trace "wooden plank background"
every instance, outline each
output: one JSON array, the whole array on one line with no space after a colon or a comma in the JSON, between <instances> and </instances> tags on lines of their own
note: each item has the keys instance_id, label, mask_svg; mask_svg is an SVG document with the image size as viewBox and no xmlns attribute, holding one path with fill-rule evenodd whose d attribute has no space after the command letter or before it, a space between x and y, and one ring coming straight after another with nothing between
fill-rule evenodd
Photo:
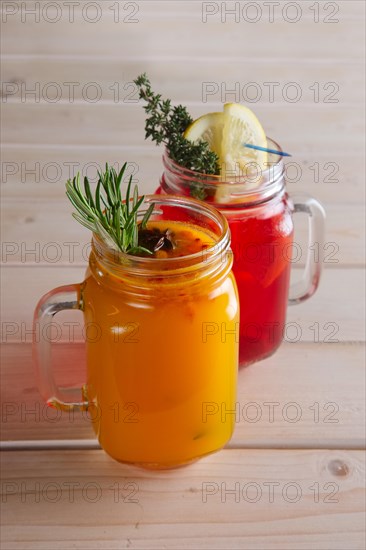
<instances>
[{"instance_id":1,"label":"wooden plank background","mask_svg":"<svg viewBox=\"0 0 366 550\"><path fill-rule=\"evenodd\" d=\"M364 549L363 486L365 416L364 409L365 274L364 51L364 1L278 2L271 21L267 3L179 1L100 2L100 20L90 23L96 12L83 0L75 7L72 23L67 3L40 1L38 9L33 2L3 2L1 6L1 228L2 232L1 439L4 445L2 495L3 518L2 543L3 549L94 548L245 548L317 550ZM38 298L53 287L83 280L90 234L70 218L71 209L64 194L64 181L79 169L93 178L99 165L129 161L129 169L143 193L154 192L162 172L161 149L144 140L144 115L131 81L146 70L156 90L176 103L186 104L193 117L219 109L225 101L241 101L253 109L269 135L293 155L286 168L290 195L311 194L323 202L327 213L325 270L318 293L309 302L289 308L286 341L273 357L240 371L238 401L240 413L233 438L225 450L186 469L169 472L143 472L115 463L96 447L88 420L80 414L53 417L39 395L31 358L31 318ZM63 340L54 345L54 367L58 381L82 384L85 368L80 313L58 315ZM263 497L255 504L228 496L222 503L221 487L275 481L274 503ZM114 483L138 483L138 504L115 503L110 486ZM298 279L306 252L306 220L300 215L296 221L296 239L304 255L293 267L293 278ZM297 482L304 492L299 502L289 502L282 496L283 484ZM96 503L87 502L81 488L89 482L97 483L103 497ZM66 322L79 321L75 342L68 342ZM203 504L202 483L221 490ZM73 504L69 502L68 482L80 482ZM337 484L337 503L326 502L332 482ZM294 402L302 413L298 423L289 421ZM269 415L268 403L277 403L274 418ZM320 488L319 503L314 500L314 483ZM23 482L34 494L24 499ZM241 9L236 16L223 13L227 9ZM257 423L250 420L258 409L261 415ZM60 500L50 502L60 488ZM260 13L258 23L247 21ZM205 10L218 12L204 18ZM44 493L50 481L57 484ZM291 99L300 90L298 101Z\"/></svg>"},{"instance_id":2,"label":"wooden plank background","mask_svg":"<svg viewBox=\"0 0 366 550\"><path fill-rule=\"evenodd\" d=\"M127 548L148 549L168 549L197 548L219 550L251 548L290 550L294 548L326 550L363 549L364 518L360 510L362 506L363 453L359 451L326 451L224 450L189 467L169 472L146 472L119 464L100 451L81 451L8 452L3 457L7 493L4 492L2 508L7 527L4 537L4 548L30 550L99 548L105 550Z\"/></svg>"}]
</instances>

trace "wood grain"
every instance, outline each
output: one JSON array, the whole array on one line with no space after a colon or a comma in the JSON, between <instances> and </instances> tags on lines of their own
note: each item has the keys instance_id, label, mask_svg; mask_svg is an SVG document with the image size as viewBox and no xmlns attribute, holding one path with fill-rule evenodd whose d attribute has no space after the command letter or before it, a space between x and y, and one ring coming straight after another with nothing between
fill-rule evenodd
<instances>
[{"instance_id":1,"label":"wood grain","mask_svg":"<svg viewBox=\"0 0 366 550\"><path fill-rule=\"evenodd\" d=\"M9 144L20 143L64 145L86 146L121 147L125 146L140 147L144 146L144 128L145 118L143 108L138 104L130 105L106 104L62 104L6 103L2 110L3 140ZM343 106L341 112L332 105L306 105L300 109L294 104L279 105L275 110L272 105L260 105L255 108L256 115L263 123L266 133L285 148L291 144L291 154L319 152L331 156L335 162L338 154L345 150L340 135L347 135L347 149L358 155L362 155L363 150L362 135L364 125L357 106ZM189 110L193 118L197 118L208 111L206 107L192 105ZM212 105L213 110L222 109L222 102Z\"/></svg>"},{"instance_id":2,"label":"wood grain","mask_svg":"<svg viewBox=\"0 0 366 550\"><path fill-rule=\"evenodd\" d=\"M313 342L317 330L321 341L327 338L330 343L335 341L352 342L365 341L364 318L364 273L362 269L330 269L324 271L322 281L316 295L304 303L288 308L287 323L287 336L289 340L297 340ZM28 343L32 338L32 321L34 308L42 295L56 287L83 281L85 269L78 266L70 267L49 264L40 267L36 264L32 266L3 266L3 282L4 288L10 287L12 291L4 294L2 308L2 341ZM51 338L69 339L69 322L79 323L75 328L75 337L79 337L82 326L82 316L81 312L60 312L54 320L57 324L57 333ZM294 278L298 278L299 270L294 270Z\"/></svg>"},{"instance_id":3,"label":"wood grain","mask_svg":"<svg viewBox=\"0 0 366 550\"><path fill-rule=\"evenodd\" d=\"M238 394L235 414L236 426L233 438L228 444L228 448L362 448L365 428L364 393L365 376L363 365L364 346L360 344L298 343L285 343L273 357L241 370L239 375ZM2 358L2 440L74 440L95 438L86 413L63 413L51 410L45 404L38 392L38 384L31 358L31 346L27 344L3 344L1 352ZM58 384L80 386L85 380L85 355L83 344L56 344L53 351L53 368ZM319 365L319 357L324 357L323 361Z\"/></svg>"},{"instance_id":4,"label":"wood grain","mask_svg":"<svg viewBox=\"0 0 366 550\"><path fill-rule=\"evenodd\" d=\"M103 451L2 452L2 468L4 472L2 514L3 518L2 545L3 550L30 550L76 548L120 549L125 548L173 549L188 548L217 549L250 549L257 547L266 550L326 550L363 549L364 520L364 453L355 451L295 451L225 450L185 468L163 472L143 471L114 462Z\"/></svg>"},{"instance_id":5,"label":"wood grain","mask_svg":"<svg viewBox=\"0 0 366 550\"><path fill-rule=\"evenodd\" d=\"M290 58L276 64L269 64L268 59L257 58L241 60L229 58L218 67L217 59L209 57L203 62L201 58L193 57L182 59L177 63L170 58L159 58L159 63L148 62L144 59L131 60L108 57L98 64L97 72L94 57L85 57L82 62L77 58L55 57L50 64L50 56L5 56L2 64L3 96L7 102L36 102L26 91L39 88L39 104L90 101L94 95L99 98L96 104L112 102L131 106L139 100L133 80L148 69L148 75L155 90L174 100L187 104L214 104L218 102L244 102L255 110L258 103L277 105L293 101L300 108L305 104L318 105L359 104L363 103L365 78L362 62L351 58L348 63L338 63L332 70L332 82L328 78L328 60L303 59L302 63L294 64Z\"/></svg>"},{"instance_id":6,"label":"wood grain","mask_svg":"<svg viewBox=\"0 0 366 550\"><path fill-rule=\"evenodd\" d=\"M61 6L61 20L52 24L46 19L55 15L55 5L44 15L40 1L40 21L24 13L36 2L2 2L2 53L1 120L2 141L1 176L3 249L9 242L20 248L3 259L1 377L1 439L18 450L1 452L2 550L122 549L293 550L365 550L364 415L364 200L364 36L365 2L357 1L276 3L272 23L265 3L231 2L241 13L224 17L225 2L143 0L119 3L119 22L115 22L117 2L101 2L101 19L91 24L85 16L86 0L79 0L71 24L67 2L46 3ZM311 193L325 204L328 216L326 241L339 244L338 263L327 264L319 291L310 301L289 309L286 340L274 356L239 372L236 432L226 449L183 469L161 472L146 471L116 463L96 447L90 423L83 415L54 417L40 397L31 359L31 316L38 298L52 287L83 280L85 262L79 245L71 262L65 245L57 262L21 254L22 242L27 249L38 243L41 252L47 243L88 242L89 234L71 222L63 189L70 163L83 170L89 164L130 160L142 192L153 192L161 173L161 150L144 139L144 114L129 83L144 70L149 74L156 89L176 103L187 104L193 117L219 109L225 101L242 101L255 111L267 133L290 152L301 173L298 182L287 182L290 193ZM79 343L82 313L57 315L63 339L52 347L57 383L80 385L85 377L84 347ZM84 86L94 81L102 92L98 102L90 102ZM79 322L74 343L69 343L67 321ZM249 3L260 7L260 20L253 24L244 19L253 16L253 6L243 13ZM290 82L302 89L299 101L289 101ZM53 103L50 83L54 81L62 93L59 99ZM294 15L294 4L300 5L301 17L295 24L285 20ZM40 94L36 100L23 92L39 85ZM204 4L218 11L203 21ZM77 82L70 100L66 82ZM272 102L266 82L276 83ZM5 16L10 4L17 9L15 15ZM305 237L299 218L297 237ZM254 90L261 94L259 101L251 101ZM301 270L297 264L292 275L297 278ZM319 8L319 23L314 22L315 10ZM59 450L46 450L52 444Z\"/></svg>"},{"instance_id":7,"label":"wood grain","mask_svg":"<svg viewBox=\"0 0 366 550\"><path fill-rule=\"evenodd\" d=\"M155 190L162 173L162 149L146 141L142 147L132 147L126 146L96 147L37 145L32 144L22 145L3 145L1 152L2 159L1 192L3 198L32 200L34 197L54 200L59 199L65 200L64 184L69 177L73 177L79 171L95 182L97 170L105 166L105 162L121 166L126 159L130 164L129 171L143 193L150 193ZM305 193L313 195L325 205L336 204L344 206L350 204L361 204L365 201L364 164L362 158L351 151L338 153L317 151L311 152L299 152L287 162L287 187L290 194ZM282 145L294 153L290 135Z\"/></svg>"},{"instance_id":8,"label":"wood grain","mask_svg":"<svg viewBox=\"0 0 366 550\"><path fill-rule=\"evenodd\" d=\"M268 35L266 40L258 40L258 36L273 33L274 25L266 14L261 15L257 23L251 23L240 17L237 23L234 17L227 17L226 22L222 22L220 13L203 23L201 2L175 2L168 11L165 3L156 4L149 1L135 2L139 11L133 19L137 22L128 22L123 13L116 23L109 6L104 6L98 20L94 24L87 21L96 15L83 16L82 8L75 12L74 23L70 23L69 9L63 10L59 22L49 23L52 13L47 17L41 15L37 23L35 16L24 17L24 24L19 13L8 17L4 26L3 47L4 54L69 55L108 56L151 59L158 56L168 57L172 59L200 57L210 57L218 60L234 56L238 59L244 58L271 57L271 39ZM326 23L322 13L319 23L314 22L314 15L306 3L299 20L291 23L280 14L275 23L276 34L273 38L277 59L290 58L336 59L340 62L350 59L362 59L362 52L358 46L363 36L363 7L361 2L339 2L339 14L331 18L335 23ZM14 41L13 37L22 29L22 41ZM99 36L103 35L103 40L95 40L96 28ZM187 16L181 20L179 16L182 10ZM296 19L296 14L289 14L288 18ZM197 42L191 37L197 37L200 47L198 51ZM222 40L212 40L220 34Z\"/></svg>"},{"instance_id":9,"label":"wood grain","mask_svg":"<svg viewBox=\"0 0 366 550\"><path fill-rule=\"evenodd\" d=\"M85 264L88 257L90 232L71 218L72 207L65 195L62 200L52 201L31 198L27 200L3 200L1 225L2 237L2 262L6 265L50 265ZM348 266L363 266L365 262L365 228L364 209L362 205L348 205L348 217L344 217L344 205L332 205L327 205L327 231L323 248L325 256L325 267L330 268ZM297 215L293 217L295 222L295 239L294 266L304 265L308 248L308 221L305 216ZM349 219L352 219L352 229L349 224ZM27 251L36 251L33 255ZM294 198L299 194L295 191ZM43 231L47 227L47 232Z\"/></svg>"}]
</instances>

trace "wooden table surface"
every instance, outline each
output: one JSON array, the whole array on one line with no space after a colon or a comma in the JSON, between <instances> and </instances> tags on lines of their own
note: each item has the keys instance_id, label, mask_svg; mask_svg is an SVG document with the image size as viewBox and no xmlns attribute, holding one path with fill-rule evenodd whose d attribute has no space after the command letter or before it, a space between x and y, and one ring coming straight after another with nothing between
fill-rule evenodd
<instances>
[{"instance_id":1,"label":"wooden table surface","mask_svg":"<svg viewBox=\"0 0 366 550\"><path fill-rule=\"evenodd\" d=\"M364 437L365 433L364 214L364 1L312 2L204 2L183 1L83 2L2 2L2 10L2 364L2 515L1 546L2 550L97 549L322 549L356 550L365 548ZM153 192L162 170L161 150L143 139L144 113L130 81L145 70L158 91L188 106L193 116L220 109L223 102L240 101L254 109L268 134L294 155L288 167L288 189L292 196L308 192L323 202L327 213L324 272L318 293L308 302L289 308L285 341L275 356L239 372L238 415L234 437L223 450L186 468L152 473L116 463L98 448L86 416L59 414L45 407L38 392L31 359L31 318L37 299L53 287L83 280L89 234L70 219L70 207L64 195L64 182L75 168L92 175L99 164L130 161L130 171L143 192ZM58 380L83 381L83 346L80 340L81 317L76 314L59 318L62 334L53 351ZM294 279L300 274L306 252L306 222L299 216L296 225L296 240L305 254L293 267ZM71 343L67 327L70 320L79 323Z\"/></svg>"}]
</instances>

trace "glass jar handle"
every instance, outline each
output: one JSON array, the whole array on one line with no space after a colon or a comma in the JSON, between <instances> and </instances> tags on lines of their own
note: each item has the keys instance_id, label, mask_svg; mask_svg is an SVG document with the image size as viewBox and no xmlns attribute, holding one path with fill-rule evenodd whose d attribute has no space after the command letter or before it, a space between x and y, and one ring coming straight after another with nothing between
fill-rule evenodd
<instances>
[{"instance_id":1,"label":"glass jar handle","mask_svg":"<svg viewBox=\"0 0 366 550\"><path fill-rule=\"evenodd\" d=\"M296 196L291 198L294 206L294 214L299 212L308 214L308 242L306 262L303 274L301 280L291 285L289 293L289 305L297 304L311 297L315 292L318 286L321 274L323 263L324 241L325 213L324 209L320 203L312 197L308 196Z\"/></svg>"},{"instance_id":2,"label":"glass jar handle","mask_svg":"<svg viewBox=\"0 0 366 550\"><path fill-rule=\"evenodd\" d=\"M65 310L82 310L82 302L80 298L81 284L75 284L57 288L44 295L37 304L34 314L33 327L33 351L34 359L38 372L38 380L40 392L42 396L46 401L48 405L58 409L67 411L74 410L86 410L88 406L84 389L68 388L58 388L53 375L51 361L51 344L50 340L42 337L46 333L47 327L51 326L53 318L56 313ZM70 402L60 397L62 394L70 396ZM40 336L37 342L36 334Z\"/></svg>"}]
</instances>

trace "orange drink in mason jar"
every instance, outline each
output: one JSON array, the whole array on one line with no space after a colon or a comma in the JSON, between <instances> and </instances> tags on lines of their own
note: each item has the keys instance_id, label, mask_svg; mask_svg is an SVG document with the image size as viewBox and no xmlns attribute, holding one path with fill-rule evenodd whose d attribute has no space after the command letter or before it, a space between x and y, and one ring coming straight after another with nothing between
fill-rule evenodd
<instances>
[{"instance_id":1,"label":"orange drink in mason jar","mask_svg":"<svg viewBox=\"0 0 366 550\"><path fill-rule=\"evenodd\" d=\"M49 362L49 344L42 342L34 345L40 376L40 388L49 405L63 409L88 409L97 438L105 451L118 461L150 468L168 468L188 463L223 447L231 437L235 418L231 413L223 417L220 412L224 406L227 411L235 409L238 356L238 339L239 311L236 284L231 271L230 233L226 219L212 207L190 198L149 196L144 199L147 207L153 204L149 220L139 232L139 245L154 252L150 255L128 254L113 249L98 235L94 233L88 269L83 283L55 289L41 299L35 311L35 321L44 325L51 321L56 312L65 309L79 309L83 311L85 323L95 323L99 328L99 338L87 343L87 380L73 402L69 402L55 384Z\"/></svg>"}]
</instances>

